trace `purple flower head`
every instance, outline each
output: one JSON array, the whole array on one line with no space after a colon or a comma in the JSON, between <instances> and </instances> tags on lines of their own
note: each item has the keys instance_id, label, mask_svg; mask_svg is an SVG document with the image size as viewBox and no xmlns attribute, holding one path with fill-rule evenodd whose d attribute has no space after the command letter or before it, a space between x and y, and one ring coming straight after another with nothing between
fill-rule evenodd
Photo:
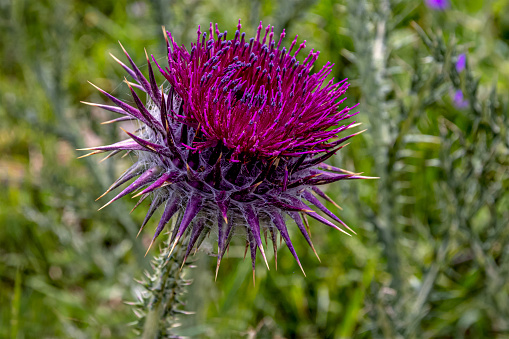
<instances>
[{"instance_id":1,"label":"purple flower head","mask_svg":"<svg viewBox=\"0 0 509 339\"><path fill-rule=\"evenodd\" d=\"M431 9L436 10L442 11L449 8L450 5L449 0L425 0L425 3L427 7Z\"/></svg>"},{"instance_id":2,"label":"purple flower head","mask_svg":"<svg viewBox=\"0 0 509 339\"><path fill-rule=\"evenodd\" d=\"M135 179L106 205L128 194L142 197L136 207L150 195L152 200L140 232L161 205L163 211L152 244L175 214L179 218L171 236L172 250L182 237L190 237L186 257L194 247L198 247L211 230L218 234L218 267L234 233L243 234L250 252L254 271L256 255L259 250L268 267L261 237L271 236L276 258L278 232L299 265L299 260L289 236L285 215L294 220L299 230L314 251L306 225L308 216L344 233L354 232L319 200L317 196L337 206L319 187L336 181L369 178L323 163L341 149L347 140L361 132L338 137L339 132L347 132L359 124L342 122L357 114L350 111L356 106L341 108L348 85L345 80L324 82L332 70L332 64L328 63L316 74L310 71L319 53L312 50L302 63L295 58L305 47L305 42L297 46L296 38L288 49L280 45L285 33L275 42L273 27L260 25L254 38L246 39L239 22L232 40L228 40L226 31L222 33L211 24L209 36L198 28L198 37L189 50L176 44L170 32L165 32L168 55L168 66L162 67L151 57L169 84L166 88L158 86L148 55L148 81L125 51L130 67L115 59L137 83L128 83L135 106L131 106L100 89L116 106L90 104L122 115L110 122L136 120L141 126L136 134L126 132L130 138L111 145L90 148L92 154L111 151L107 158L124 151L137 153L138 161L116 180L106 193L129 181ZM316 213L310 205L321 211L338 225ZM135 90L146 93L147 100L144 104Z\"/></svg>"},{"instance_id":3,"label":"purple flower head","mask_svg":"<svg viewBox=\"0 0 509 339\"><path fill-rule=\"evenodd\" d=\"M470 105L469 104L468 100L464 99L464 96L462 91L461 90L457 90L451 95L452 97L453 103L456 108L460 109L464 109L468 107Z\"/></svg>"},{"instance_id":4,"label":"purple flower head","mask_svg":"<svg viewBox=\"0 0 509 339\"><path fill-rule=\"evenodd\" d=\"M460 73L464 70L465 70L466 66L466 55L467 54L463 53L458 56L455 66L456 66L456 69L459 74Z\"/></svg>"}]
</instances>

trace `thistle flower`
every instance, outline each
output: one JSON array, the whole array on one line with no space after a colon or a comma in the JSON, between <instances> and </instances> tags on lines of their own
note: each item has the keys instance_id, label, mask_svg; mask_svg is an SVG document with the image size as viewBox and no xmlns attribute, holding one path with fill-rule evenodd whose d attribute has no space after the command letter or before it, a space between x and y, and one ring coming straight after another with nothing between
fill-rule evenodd
<instances>
[{"instance_id":1,"label":"thistle flower","mask_svg":"<svg viewBox=\"0 0 509 339\"><path fill-rule=\"evenodd\" d=\"M148 81L122 46L130 66L113 57L136 82L127 82L136 106L132 106L97 88L117 106L86 103L122 115L106 123L133 120L140 122L137 133L126 132L130 138L111 145L89 148L92 152L87 155L111 151L107 158L124 151L137 153L137 161L114 182L105 194L131 180L136 179L103 207L126 195L136 192L140 199L135 208L150 195L152 200L140 232L158 208L164 204L164 209L152 240L151 246L173 216L181 211L179 220L171 235L172 250L182 237L189 237L186 258L212 229L216 230L218 247L216 278L220 263L234 233L244 233L247 239L246 250L250 249L254 275L256 254L258 249L268 267L262 239L270 234L277 266L277 233L281 236L300 267L300 262L289 235L285 220L286 214L291 218L316 254L306 227L308 216L344 233L355 232L318 200L317 196L339 207L318 187L335 181L368 178L323 163L343 147L347 140L361 132L353 133L338 139L339 132L345 132L358 125L354 122L339 125L356 114L351 112L354 107L341 108L348 85L346 80L324 82L334 66L328 62L317 74L310 71L320 52L312 50L302 63L295 58L305 47L305 41L298 46L296 36L289 49L281 46L285 31L275 42L273 27L267 26L264 30L261 21L255 38L246 39L239 20L233 39L228 40L226 31L222 33L211 22L209 37L198 28L196 41L189 50L177 44L170 33L164 30L168 54L168 65L163 69L152 56L152 60L169 84L166 88L157 86L151 60L147 54ZM339 225L319 215L309 205L314 206ZM145 105L135 89L146 93L147 99Z\"/></svg>"}]
</instances>

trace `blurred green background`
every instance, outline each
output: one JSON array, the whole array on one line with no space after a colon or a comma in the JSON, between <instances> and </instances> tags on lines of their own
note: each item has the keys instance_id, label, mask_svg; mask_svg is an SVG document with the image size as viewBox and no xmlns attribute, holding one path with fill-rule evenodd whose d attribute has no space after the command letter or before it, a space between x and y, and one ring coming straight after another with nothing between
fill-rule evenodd
<instances>
[{"instance_id":1,"label":"blurred green background","mask_svg":"<svg viewBox=\"0 0 509 339\"><path fill-rule=\"evenodd\" d=\"M216 338L509 338L509 179L508 93L509 87L509 1L456 0L446 11L433 11L421 1L258 0L248 1L211 0L91 1L66 0L0 0L0 338L119 338L135 336L129 324L137 319L127 302L135 299L145 270L150 270L150 255L157 255L157 245L145 259L144 255L156 221L136 240L144 208L128 215L135 202L125 199L97 212L102 203L94 201L132 160L128 157L99 163L100 156L77 160L77 149L117 141L122 135L117 126L99 124L112 116L83 105L79 101L104 102L87 80L129 101L123 71L107 53L121 57L119 39L139 65L145 65L143 47L164 63L162 25L172 32L179 43L189 45L195 38L196 26L218 21L220 28L233 33L239 17L249 37L260 20L287 32L286 46L296 34L321 52L317 67L332 60L336 79L350 78L349 104L360 102L358 120L368 129L329 163L381 178L375 181L355 181L328 185L327 192L345 209L338 214L359 233L352 238L312 221L312 239L323 262L319 263L301 236L289 227L308 278L304 277L285 246L278 252L278 271L258 265L256 285L252 284L250 260L243 260L244 244L240 238L222 263L218 280L214 282L215 263L213 242L197 255L196 268L188 273L194 281L186 295L186 309L197 314L180 317L180 335ZM459 73L454 65L460 53L467 54L468 69ZM468 105L462 108L453 99L455 91L461 90Z\"/></svg>"}]
</instances>

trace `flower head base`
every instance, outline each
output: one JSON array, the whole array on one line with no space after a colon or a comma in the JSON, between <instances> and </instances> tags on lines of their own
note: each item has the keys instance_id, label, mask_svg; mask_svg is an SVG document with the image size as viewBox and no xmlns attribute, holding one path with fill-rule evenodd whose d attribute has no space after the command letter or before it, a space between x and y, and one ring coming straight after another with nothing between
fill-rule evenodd
<instances>
[{"instance_id":1,"label":"flower head base","mask_svg":"<svg viewBox=\"0 0 509 339\"><path fill-rule=\"evenodd\" d=\"M149 79L145 78L124 49L131 68L115 58L137 83L128 83L136 107L129 105L100 89L116 106L90 104L123 115L111 121L138 120L142 125L136 134L126 132L131 138L111 145L90 148L92 154L111 151L107 158L124 151L136 151L139 160L117 180L106 193L131 180L136 179L107 204L135 191L141 198L137 205L152 194L153 198L140 232L159 206L166 205L152 241L157 238L171 218L178 213L179 219L170 237L173 246L184 236L190 237L186 257L194 247L198 247L213 227L218 229L218 267L234 233L244 232L250 249L254 272L257 248L267 263L261 237L270 234L276 256L278 232L301 267L299 260L290 239L284 216L289 215L295 222L310 246L314 249L305 225L308 216L345 233L352 230L317 199L315 195L337 205L317 187L340 180L368 178L323 163L336 153L348 139L361 132L354 133L338 139L338 134L356 126L355 122L338 126L342 121L352 117L351 107L338 109L345 99L341 99L348 86L347 81L323 83L334 66L328 63L317 73L311 74L311 68L319 53L312 50L302 63L296 60L297 55L305 46L304 42L294 51L296 38L289 49L281 48L284 31L276 45L272 26L258 28L256 38L246 39L239 21L238 28L232 40L227 40L227 32L222 33L211 25L209 38L198 29L198 39L189 50L176 44L170 33L165 32L168 50L168 66L163 68L151 57L169 84L168 88L158 88L150 60L147 55ZM318 214L301 200L314 206L342 227L337 225ZM134 88L147 93L147 103L143 104Z\"/></svg>"}]
</instances>

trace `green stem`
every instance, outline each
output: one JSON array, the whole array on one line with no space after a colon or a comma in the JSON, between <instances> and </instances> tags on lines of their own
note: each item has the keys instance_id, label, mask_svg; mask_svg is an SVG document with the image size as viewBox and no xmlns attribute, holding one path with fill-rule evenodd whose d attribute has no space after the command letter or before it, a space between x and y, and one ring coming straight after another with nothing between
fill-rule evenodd
<instances>
[{"instance_id":1,"label":"green stem","mask_svg":"<svg viewBox=\"0 0 509 339\"><path fill-rule=\"evenodd\" d=\"M175 315L178 313L177 307L181 304L177 297L183 293L183 287L186 283L183 278L183 272L181 268L187 245L186 247L185 241L176 245L172 254L168 257L168 248L162 251L160 255L155 259L154 274L149 277L150 281L146 287L150 294L147 299L146 312L142 335L142 339L168 338L172 336L171 329L174 324Z\"/></svg>"}]
</instances>

